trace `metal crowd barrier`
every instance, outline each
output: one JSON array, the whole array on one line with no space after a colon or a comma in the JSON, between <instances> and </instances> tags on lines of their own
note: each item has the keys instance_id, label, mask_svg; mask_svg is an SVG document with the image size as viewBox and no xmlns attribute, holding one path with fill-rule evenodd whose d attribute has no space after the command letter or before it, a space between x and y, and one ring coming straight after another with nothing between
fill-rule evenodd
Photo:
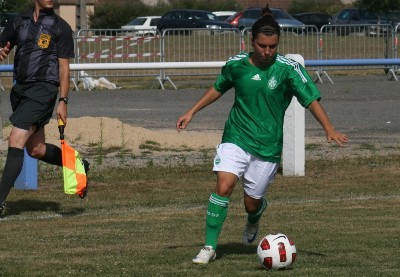
<instances>
[{"instance_id":1,"label":"metal crowd barrier","mask_svg":"<svg viewBox=\"0 0 400 277\"><path fill-rule=\"evenodd\" d=\"M222 29L218 30L202 29L167 29L161 33L156 30L155 35L144 35L145 30L138 30L128 31L120 29L87 29L78 31L75 36L75 64L108 63L143 63L176 62L180 63L225 61L230 57L244 51L251 51L251 30L249 28L241 31L237 29ZM300 53L306 60L381 59L396 59L399 55L398 43L399 25L394 28L390 25L325 25L319 30L314 26L288 27L282 28L279 49L279 53ZM146 77L155 78L161 85L167 81L172 83L171 78L178 76L193 76L218 75L220 68L177 68L171 69L149 68L140 70L115 68L103 70L74 71L72 74L75 87L82 77ZM330 66L321 65L308 67L308 69L315 72L317 79L322 82L322 77L326 76L332 82L327 72L332 70L377 69L390 75L393 79L397 79L398 65L373 64L363 65L353 65L344 62L342 65ZM10 54L4 64L12 64L14 55ZM11 77L12 73L4 72L1 77Z\"/></svg>"}]
</instances>

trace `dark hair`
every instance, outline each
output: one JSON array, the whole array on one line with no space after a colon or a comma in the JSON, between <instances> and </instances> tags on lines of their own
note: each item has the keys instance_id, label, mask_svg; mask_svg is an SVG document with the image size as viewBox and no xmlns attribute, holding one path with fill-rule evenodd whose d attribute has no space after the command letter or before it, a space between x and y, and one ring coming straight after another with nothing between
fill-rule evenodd
<instances>
[{"instance_id":1,"label":"dark hair","mask_svg":"<svg viewBox=\"0 0 400 277\"><path fill-rule=\"evenodd\" d=\"M253 24L252 29L252 35L254 39L259 33L269 36L276 34L280 37L280 28L279 24L275 21L272 11L269 8L268 3L265 8L264 7L261 14L261 18L259 19Z\"/></svg>"}]
</instances>

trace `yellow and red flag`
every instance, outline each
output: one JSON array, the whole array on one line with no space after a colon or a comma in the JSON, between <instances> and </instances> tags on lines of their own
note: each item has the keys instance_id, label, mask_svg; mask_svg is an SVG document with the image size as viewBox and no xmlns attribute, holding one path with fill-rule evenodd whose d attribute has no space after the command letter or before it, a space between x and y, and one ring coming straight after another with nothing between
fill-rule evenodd
<instances>
[{"instance_id":1,"label":"yellow and red flag","mask_svg":"<svg viewBox=\"0 0 400 277\"><path fill-rule=\"evenodd\" d=\"M59 126L61 144L62 156L63 171L64 185L64 192L67 194L78 194L80 198L84 198L86 194L87 190L87 177L82 159L79 153L73 148L66 143L64 139L64 124L61 119L58 121Z\"/></svg>"}]
</instances>

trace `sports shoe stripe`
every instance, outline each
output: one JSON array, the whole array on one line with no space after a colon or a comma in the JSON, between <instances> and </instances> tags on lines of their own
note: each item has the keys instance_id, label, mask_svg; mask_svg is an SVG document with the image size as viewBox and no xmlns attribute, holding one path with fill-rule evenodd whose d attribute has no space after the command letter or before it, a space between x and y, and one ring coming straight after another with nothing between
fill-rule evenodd
<instances>
[{"instance_id":1,"label":"sports shoe stripe","mask_svg":"<svg viewBox=\"0 0 400 277\"><path fill-rule=\"evenodd\" d=\"M216 205L223 207L228 207L228 203L230 203L228 201L219 199L215 197L212 194L209 199L209 203L210 202Z\"/></svg>"}]
</instances>

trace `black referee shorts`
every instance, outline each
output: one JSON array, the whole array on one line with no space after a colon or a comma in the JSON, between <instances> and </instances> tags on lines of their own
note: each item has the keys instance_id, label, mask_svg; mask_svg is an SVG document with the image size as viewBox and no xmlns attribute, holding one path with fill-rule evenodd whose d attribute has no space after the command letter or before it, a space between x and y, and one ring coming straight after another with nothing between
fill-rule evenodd
<instances>
[{"instance_id":1,"label":"black referee shorts","mask_svg":"<svg viewBox=\"0 0 400 277\"><path fill-rule=\"evenodd\" d=\"M34 82L36 83L24 84L15 84L11 90L10 99L13 112L9 119L14 127L29 130L34 125L40 128L48 124L53 114L54 109L58 93L58 86L45 82Z\"/></svg>"}]
</instances>

